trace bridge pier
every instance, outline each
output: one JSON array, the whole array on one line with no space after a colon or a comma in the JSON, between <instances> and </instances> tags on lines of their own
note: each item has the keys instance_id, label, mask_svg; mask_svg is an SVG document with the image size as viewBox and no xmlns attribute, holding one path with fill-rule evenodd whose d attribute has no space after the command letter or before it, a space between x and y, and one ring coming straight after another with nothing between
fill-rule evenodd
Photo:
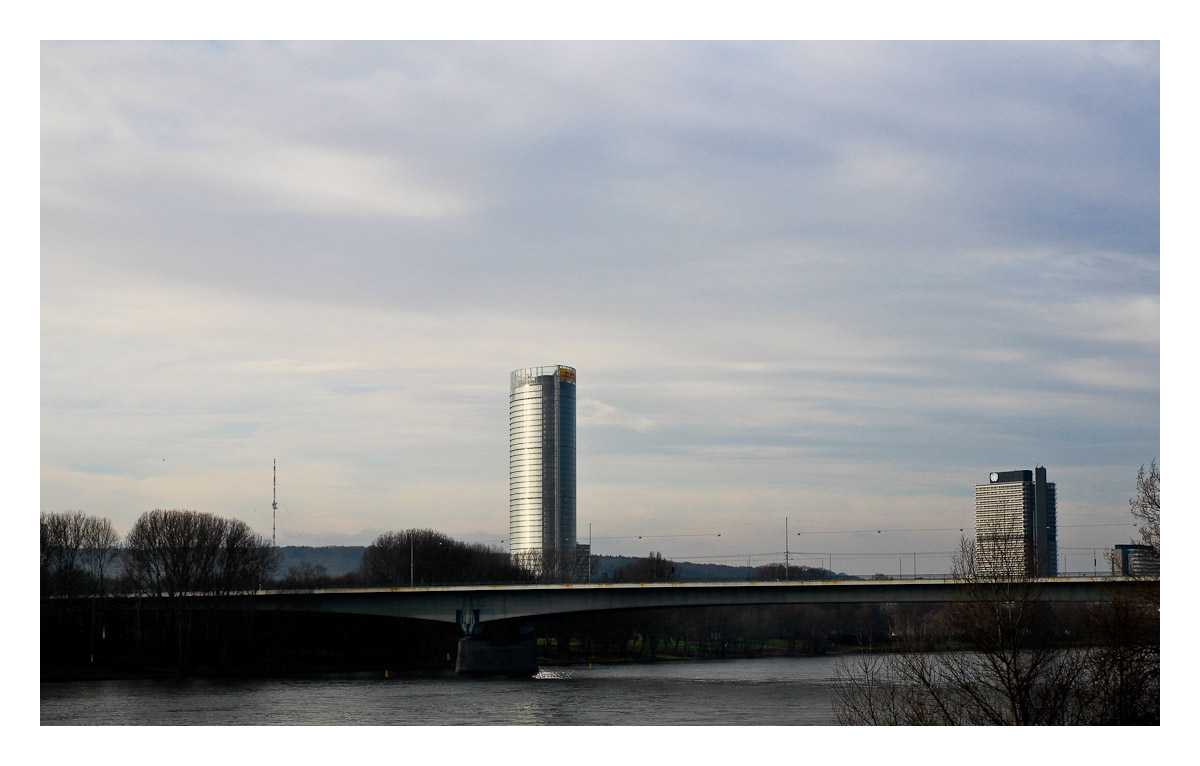
<instances>
[{"instance_id":1,"label":"bridge pier","mask_svg":"<svg viewBox=\"0 0 1200 766\"><path fill-rule=\"evenodd\" d=\"M532 624L513 621L491 621L484 623L479 620L480 613L469 598L462 609L458 610L456 616L463 634L459 641L456 664L456 674L534 676L538 671L537 649Z\"/></svg>"},{"instance_id":2,"label":"bridge pier","mask_svg":"<svg viewBox=\"0 0 1200 766\"><path fill-rule=\"evenodd\" d=\"M510 675L531 677L538 673L538 662L536 642L533 637L518 637L514 640L502 642L490 640L482 636L465 636L459 640L455 672L463 674L488 675Z\"/></svg>"}]
</instances>

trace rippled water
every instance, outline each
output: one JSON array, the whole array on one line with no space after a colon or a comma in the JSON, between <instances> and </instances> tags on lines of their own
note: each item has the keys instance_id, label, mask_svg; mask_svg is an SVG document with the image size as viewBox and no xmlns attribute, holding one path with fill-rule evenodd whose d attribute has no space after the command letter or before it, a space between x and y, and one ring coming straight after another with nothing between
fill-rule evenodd
<instances>
[{"instance_id":1,"label":"rippled water","mask_svg":"<svg viewBox=\"0 0 1200 766\"><path fill-rule=\"evenodd\" d=\"M446 674L433 677L382 677L382 673L278 679L202 679L41 683L41 722L45 725L683 725L833 725L830 689L835 659L820 657L709 661L685 661L640 665L603 665L545 669L534 679L477 679Z\"/></svg>"}]
</instances>

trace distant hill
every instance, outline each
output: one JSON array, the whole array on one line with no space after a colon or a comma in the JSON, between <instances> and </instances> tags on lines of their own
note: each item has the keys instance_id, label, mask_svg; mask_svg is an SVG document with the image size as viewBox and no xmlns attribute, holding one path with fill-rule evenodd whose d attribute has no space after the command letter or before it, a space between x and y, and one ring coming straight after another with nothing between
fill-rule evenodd
<instances>
[{"instance_id":1,"label":"distant hill","mask_svg":"<svg viewBox=\"0 0 1200 766\"><path fill-rule=\"evenodd\" d=\"M288 568L306 562L313 565L325 567L328 575L334 578L360 569L366 546L279 546L280 566L275 575L280 578L286 575ZM677 579L683 581L728 581L747 580L754 567L728 565L707 563L675 562ZM595 555L593 566L593 581L611 579L616 570L638 559L640 557Z\"/></svg>"},{"instance_id":2,"label":"distant hill","mask_svg":"<svg viewBox=\"0 0 1200 766\"><path fill-rule=\"evenodd\" d=\"M288 568L306 562L316 566L324 566L329 576L334 577L357 571L360 567L366 546L279 546L280 565L274 576L281 578L286 575Z\"/></svg>"},{"instance_id":3,"label":"distant hill","mask_svg":"<svg viewBox=\"0 0 1200 766\"><path fill-rule=\"evenodd\" d=\"M684 562L675 562L677 579L684 581L703 581L746 580L753 568L744 566L732 566L719 564ZM615 571L628 564L636 561L641 557L595 555L593 559L593 581L598 581L606 577L611 578Z\"/></svg>"}]
</instances>

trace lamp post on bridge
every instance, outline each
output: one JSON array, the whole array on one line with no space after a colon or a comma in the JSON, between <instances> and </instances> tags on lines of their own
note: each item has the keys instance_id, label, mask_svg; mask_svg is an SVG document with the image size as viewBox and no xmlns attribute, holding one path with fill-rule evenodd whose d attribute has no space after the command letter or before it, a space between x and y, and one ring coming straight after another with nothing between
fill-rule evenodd
<instances>
[{"instance_id":1,"label":"lamp post on bridge","mask_svg":"<svg viewBox=\"0 0 1200 766\"><path fill-rule=\"evenodd\" d=\"M788 530L788 523L789 519L785 515L785 572L784 583L788 582L790 579L790 546Z\"/></svg>"}]
</instances>

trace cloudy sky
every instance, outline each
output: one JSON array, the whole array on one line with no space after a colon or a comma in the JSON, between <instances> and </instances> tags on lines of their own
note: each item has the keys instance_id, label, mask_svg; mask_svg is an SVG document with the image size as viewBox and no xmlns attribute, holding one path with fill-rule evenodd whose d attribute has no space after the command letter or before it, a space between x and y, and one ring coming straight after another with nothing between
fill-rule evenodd
<instances>
[{"instance_id":1,"label":"cloudy sky","mask_svg":"<svg viewBox=\"0 0 1200 766\"><path fill-rule=\"evenodd\" d=\"M383 531L419 526L475 541L507 538L507 374L517 367L566 363L579 369L579 527L601 553L646 554L730 563L781 559L786 517L791 548L850 572L930 568L973 523L973 489L990 471L1045 466L1058 485L1060 537L1069 570L1092 568L1092 547L1128 541L1127 503L1138 466L1159 455L1159 51L1156 43L185 44L43 43L41 50L41 510L79 509L111 518L123 533L145 509L190 508L243 519L269 536L272 459L278 459L279 544L364 544Z\"/></svg>"}]
</instances>

